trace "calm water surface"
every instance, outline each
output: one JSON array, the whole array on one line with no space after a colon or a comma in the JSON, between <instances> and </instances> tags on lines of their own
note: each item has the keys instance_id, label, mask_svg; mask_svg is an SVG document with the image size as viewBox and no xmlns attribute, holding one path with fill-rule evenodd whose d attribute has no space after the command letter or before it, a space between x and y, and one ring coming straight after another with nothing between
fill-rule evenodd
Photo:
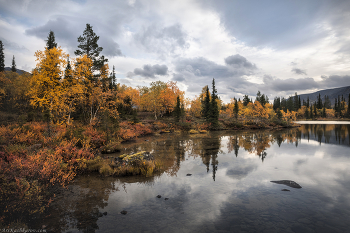
<instances>
[{"instance_id":1,"label":"calm water surface","mask_svg":"<svg viewBox=\"0 0 350 233\"><path fill-rule=\"evenodd\" d=\"M123 144L126 150L121 153L137 152L144 150L152 152L156 158L163 161L165 171L150 177L103 178L97 175L81 176L62 194L50 208L49 213L37 222L38 226L44 224L54 232L349 232L350 200L350 174L349 137L350 125L342 124L307 124L295 129L274 131L214 132L207 135L175 135L171 134L141 139L135 143ZM282 180L294 181L302 187L296 188L271 182ZM127 211L126 215L120 214L123 210Z\"/></svg>"}]
</instances>

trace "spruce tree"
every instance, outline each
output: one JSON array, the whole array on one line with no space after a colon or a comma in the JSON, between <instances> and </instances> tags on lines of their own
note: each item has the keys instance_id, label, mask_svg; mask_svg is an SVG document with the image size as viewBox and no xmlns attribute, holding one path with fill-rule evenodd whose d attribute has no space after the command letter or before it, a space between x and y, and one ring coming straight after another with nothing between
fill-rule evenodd
<instances>
[{"instance_id":1,"label":"spruce tree","mask_svg":"<svg viewBox=\"0 0 350 233\"><path fill-rule=\"evenodd\" d=\"M276 112L277 109L281 109L281 101L280 97L275 97L273 105L273 108Z\"/></svg>"},{"instance_id":2,"label":"spruce tree","mask_svg":"<svg viewBox=\"0 0 350 233\"><path fill-rule=\"evenodd\" d=\"M219 114L219 110L216 99L218 99L217 95L217 91L215 87L215 79L213 79L212 84L212 98L210 104L209 117L209 121L212 125L212 127L217 127L218 123Z\"/></svg>"},{"instance_id":3,"label":"spruce tree","mask_svg":"<svg viewBox=\"0 0 350 233\"><path fill-rule=\"evenodd\" d=\"M322 112L322 117L324 117L325 119L326 115L326 111L324 106Z\"/></svg>"},{"instance_id":4,"label":"spruce tree","mask_svg":"<svg viewBox=\"0 0 350 233\"><path fill-rule=\"evenodd\" d=\"M79 41L78 49L74 52L76 56L81 56L85 54L93 61L93 65L92 70L93 71L101 70L100 69L104 64L104 63L109 61L102 56L100 58L100 52L104 49L98 45L99 36L96 35L93 30L91 25L86 23L86 27L83 33L83 35L78 37L78 43Z\"/></svg>"},{"instance_id":5,"label":"spruce tree","mask_svg":"<svg viewBox=\"0 0 350 233\"><path fill-rule=\"evenodd\" d=\"M177 100L176 105L174 109L174 112L175 122L179 122L182 114L181 107L180 97L178 96L177 95Z\"/></svg>"},{"instance_id":6,"label":"spruce tree","mask_svg":"<svg viewBox=\"0 0 350 233\"><path fill-rule=\"evenodd\" d=\"M235 114L235 115L236 120L238 117L239 107L237 99L235 99L234 108L233 110Z\"/></svg>"},{"instance_id":7,"label":"spruce tree","mask_svg":"<svg viewBox=\"0 0 350 233\"><path fill-rule=\"evenodd\" d=\"M314 106L314 116L317 117L317 108L316 103L312 106Z\"/></svg>"},{"instance_id":8,"label":"spruce tree","mask_svg":"<svg viewBox=\"0 0 350 233\"><path fill-rule=\"evenodd\" d=\"M314 117L312 108L312 104L310 107L310 118L313 119Z\"/></svg>"},{"instance_id":9,"label":"spruce tree","mask_svg":"<svg viewBox=\"0 0 350 233\"><path fill-rule=\"evenodd\" d=\"M17 71L16 67L15 58L13 54L12 64L11 69L12 72L16 72Z\"/></svg>"},{"instance_id":10,"label":"spruce tree","mask_svg":"<svg viewBox=\"0 0 350 233\"><path fill-rule=\"evenodd\" d=\"M0 72L4 71L5 69L5 62L4 49L2 41L0 39Z\"/></svg>"},{"instance_id":11,"label":"spruce tree","mask_svg":"<svg viewBox=\"0 0 350 233\"><path fill-rule=\"evenodd\" d=\"M110 75L110 87L108 88L112 89L115 89L116 87L116 81L115 70L115 66L113 65L112 73Z\"/></svg>"},{"instance_id":12,"label":"spruce tree","mask_svg":"<svg viewBox=\"0 0 350 233\"><path fill-rule=\"evenodd\" d=\"M70 64L69 57L68 57L67 61L67 65L65 69L64 76L64 80L70 85L73 81L71 66Z\"/></svg>"},{"instance_id":13,"label":"spruce tree","mask_svg":"<svg viewBox=\"0 0 350 233\"><path fill-rule=\"evenodd\" d=\"M243 105L246 106L247 106L250 101L251 103L251 100L250 100L248 95L244 95L243 100Z\"/></svg>"},{"instance_id":14,"label":"spruce tree","mask_svg":"<svg viewBox=\"0 0 350 233\"><path fill-rule=\"evenodd\" d=\"M49 34L46 41L46 48L50 50L50 49L55 48L57 47L57 43L55 41L55 37L54 32L50 30Z\"/></svg>"}]
</instances>

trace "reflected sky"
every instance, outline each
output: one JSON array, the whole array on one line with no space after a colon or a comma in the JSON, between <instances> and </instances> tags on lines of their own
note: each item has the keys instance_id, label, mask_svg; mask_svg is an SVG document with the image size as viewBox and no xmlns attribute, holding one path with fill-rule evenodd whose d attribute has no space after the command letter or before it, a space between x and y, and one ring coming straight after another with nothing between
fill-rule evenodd
<instances>
[{"instance_id":1,"label":"reflected sky","mask_svg":"<svg viewBox=\"0 0 350 233\"><path fill-rule=\"evenodd\" d=\"M345 125L317 125L303 125L298 128L278 131L222 132L213 132L207 135L164 135L160 138L141 139L135 144L126 144L123 153L143 150L152 151L156 158L164 161L164 171L152 177L126 177L120 178L92 176L80 176L69 188L72 192L62 195L51 208L50 217L43 217L37 224L46 224L50 228L61 227L60 232L279 232L346 232L350 226L348 219L350 215L350 186L349 127ZM289 180L298 183L302 188L298 189L270 181ZM119 213L123 210L127 210L126 216ZM323 137L320 144L319 135Z\"/></svg>"}]
</instances>

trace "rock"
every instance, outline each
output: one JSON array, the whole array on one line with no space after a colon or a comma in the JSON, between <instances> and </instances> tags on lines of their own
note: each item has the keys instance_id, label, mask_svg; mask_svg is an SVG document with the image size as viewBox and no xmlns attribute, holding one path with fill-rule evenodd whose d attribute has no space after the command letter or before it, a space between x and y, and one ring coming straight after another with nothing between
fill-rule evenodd
<instances>
[{"instance_id":1,"label":"rock","mask_svg":"<svg viewBox=\"0 0 350 233\"><path fill-rule=\"evenodd\" d=\"M103 215L107 215L107 212L104 212Z\"/></svg>"},{"instance_id":2,"label":"rock","mask_svg":"<svg viewBox=\"0 0 350 233\"><path fill-rule=\"evenodd\" d=\"M103 215L103 214L99 212L98 215L98 217L102 217Z\"/></svg>"},{"instance_id":3,"label":"rock","mask_svg":"<svg viewBox=\"0 0 350 233\"><path fill-rule=\"evenodd\" d=\"M290 187L299 189L302 188L300 185L293 181L289 180L280 180L278 181L271 181L269 182L280 184L286 185Z\"/></svg>"},{"instance_id":4,"label":"rock","mask_svg":"<svg viewBox=\"0 0 350 233\"><path fill-rule=\"evenodd\" d=\"M120 212L121 214L126 215L127 213L128 212L124 210Z\"/></svg>"},{"instance_id":5,"label":"rock","mask_svg":"<svg viewBox=\"0 0 350 233\"><path fill-rule=\"evenodd\" d=\"M160 198L161 198L161 195L158 195L155 197Z\"/></svg>"},{"instance_id":6,"label":"rock","mask_svg":"<svg viewBox=\"0 0 350 233\"><path fill-rule=\"evenodd\" d=\"M283 191L289 191L291 190L285 189L280 190Z\"/></svg>"},{"instance_id":7,"label":"rock","mask_svg":"<svg viewBox=\"0 0 350 233\"><path fill-rule=\"evenodd\" d=\"M168 200L170 198L166 198L163 200Z\"/></svg>"},{"instance_id":8,"label":"rock","mask_svg":"<svg viewBox=\"0 0 350 233\"><path fill-rule=\"evenodd\" d=\"M192 174L186 174L186 176L192 176Z\"/></svg>"}]
</instances>

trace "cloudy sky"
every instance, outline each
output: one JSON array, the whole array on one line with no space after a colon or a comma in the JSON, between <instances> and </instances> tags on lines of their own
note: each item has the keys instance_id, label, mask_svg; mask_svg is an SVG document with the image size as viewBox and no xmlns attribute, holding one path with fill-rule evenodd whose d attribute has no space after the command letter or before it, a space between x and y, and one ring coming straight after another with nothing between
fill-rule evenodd
<instances>
[{"instance_id":1,"label":"cloudy sky","mask_svg":"<svg viewBox=\"0 0 350 233\"><path fill-rule=\"evenodd\" d=\"M269 96L271 101L275 96L287 96L312 92L317 90L350 85L350 1L346 0L211 0L162 0L95 0L0 0L0 36L5 48L6 66L10 66L13 54L18 68L29 71L36 66L34 54L36 50L43 50L50 30L54 31L57 44L73 57L78 44L77 39L83 32L88 22L99 37L99 45L103 47L102 54L109 59L110 69L114 64L117 74L118 82L136 87L147 85L153 81L176 81L189 98L199 94L203 86L210 85L214 77L218 93L223 100L227 102L233 97L242 98L244 94L255 96L258 90Z\"/></svg>"}]
</instances>

